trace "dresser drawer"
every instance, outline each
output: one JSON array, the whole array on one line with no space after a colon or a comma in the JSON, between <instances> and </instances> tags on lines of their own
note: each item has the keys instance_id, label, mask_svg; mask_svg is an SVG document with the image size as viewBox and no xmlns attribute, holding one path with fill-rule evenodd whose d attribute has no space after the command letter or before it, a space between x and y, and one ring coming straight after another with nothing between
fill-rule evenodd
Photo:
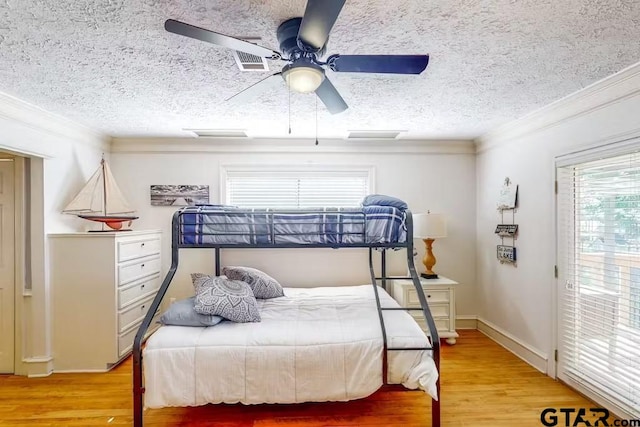
<instances>
[{"instance_id":1,"label":"dresser drawer","mask_svg":"<svg viewBox=\"0 0 640 427\"><path fill-rule=\"evenodd\" d=\"M152 296L137 303L122 311L118 313L118 331L122 332L126 330L131 327L135 323L139 323L146 314L153 300L154 296L153 294Z\"/></svg>"},{"instance_id":2,"label":"dresser drawer","mask_svg":"<svg viewBox=\"0 0 640 427\"><path fill-rule=\"evenodd\" d=\"M138 331L139 327L139 322L134 327L118 336L118 357L120 358L127 354L127 353L131 351L134 339ZM147 336L154 331L157 327L157 323L161 313L157 312L150 325L148 329Z\"/></svg>"},{"instance_id":3,"label":"dresser drawer","mask_svg":"<svg viewBox=\"0 0 640 427\"><path fill-rule=\"evenodd\" d=\"M138 282L134 282L118 289L118 309L122 309L131 303L152 293L155 294L161 283L161 279L159 274L143 279Z\"/></svg>"},{"instance_id":4,"label":"dresser drawer","mask_svg":"<svg viewBox=\"0 0 640 427\"><path fill-rule=\"evenodd\" d=\"M432 303L449 302L449 290L445 289L440 289L436 290L432 289L424 289L424 293L428 303ZM406 302L407 306L415 307L416 306L420 307L420 301L419 301L416 289L413 286L407 289L406 290L407 301Z\"/></svg>"},{"instance_id":5,"label":"dresser drawer","mask_svg":"<svg viewBox=\"0 0 640 427\"><path fill-rule=\"evenodd\" d=\"M118 287L134 281L160 272L161 263L160 258L158 256L151 258L146 258L134 263L130 263L125 265L120 265L118 269L119 274Z\"/></svg>"},{"instance_id":6,"label":"dresser drawer","mask_svg":"<svg viewBox=\"0 0 640 427\"><path fill-rule=\"evenodd\" d=\"M155 235L151 235L147 237L140 237L139 239L122 241L117 243L118 262L121 262L143 257L160 253L161 243L159 236Z\"/></svg>"}]
</instances>

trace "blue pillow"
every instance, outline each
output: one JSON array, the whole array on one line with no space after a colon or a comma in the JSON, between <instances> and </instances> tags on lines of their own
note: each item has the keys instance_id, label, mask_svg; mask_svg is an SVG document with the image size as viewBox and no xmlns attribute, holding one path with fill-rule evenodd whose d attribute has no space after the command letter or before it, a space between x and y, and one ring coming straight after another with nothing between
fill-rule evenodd
<instances>
[{"instance_id":1,"label":"blue pillow","mask_svg":"<svg viewBox=\"0 0 640 427\"><path fill-rule=\"evenodd\" d=\"M175 301L170 306L161 316L159 322L164 325L185 326L201 327L206 326L214 326L223 320L222 317L215 315L208 315L197 313L194 309L195 301L195 297L191 297L186 299Z\"/></svg>"},{"instance_id":2,"label":"blue pillow","mask_svg":"<svg viewBox=\"0 0 640 427\"><path fill-rule=\"evenodd\" d=\"M373 194L365 197L362 202L362 206L388 206L395 207L399 209L407 209L408 207L407 203L397 198L390 196L378 194Z\"/></svg>"}]
</instances>

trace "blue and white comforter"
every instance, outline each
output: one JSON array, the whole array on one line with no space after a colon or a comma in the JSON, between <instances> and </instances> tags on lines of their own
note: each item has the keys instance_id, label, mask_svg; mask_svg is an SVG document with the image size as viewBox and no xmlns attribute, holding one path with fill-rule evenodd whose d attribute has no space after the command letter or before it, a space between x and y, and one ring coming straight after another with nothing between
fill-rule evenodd
<instances>
[{"instance_id":1,"label":"blue and white comforter","mask_svg":"<svg viewBox=\"0 0 640 427\"><path fill-rule=\"evenodd\" d=\"M251 210L226 207L197 206L183 209L180 218L180 244L202 244L316 244L401 243L406 242L405 210L390 206L366 206L359 208L332 208L316 209L312 213L303 210L284 213L267 209L255 209Z\"/></svg>"}]
</instances>

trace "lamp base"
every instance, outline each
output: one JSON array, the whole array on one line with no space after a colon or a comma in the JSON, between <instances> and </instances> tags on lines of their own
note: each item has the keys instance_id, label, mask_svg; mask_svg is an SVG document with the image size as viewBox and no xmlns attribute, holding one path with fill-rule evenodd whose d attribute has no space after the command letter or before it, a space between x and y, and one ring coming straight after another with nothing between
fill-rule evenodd
<instances>
[{"instance_id":1,"label":"lamp base","mask_svg":"<svg viewBox=\"0 0 640 427\"><path fill-rule=\"evenodd\" d=\"M434 273L435 274L422 273L419 275L423 278L428 279L438 279L439 277L438 275Z\"/></svg>"}]
</instances>

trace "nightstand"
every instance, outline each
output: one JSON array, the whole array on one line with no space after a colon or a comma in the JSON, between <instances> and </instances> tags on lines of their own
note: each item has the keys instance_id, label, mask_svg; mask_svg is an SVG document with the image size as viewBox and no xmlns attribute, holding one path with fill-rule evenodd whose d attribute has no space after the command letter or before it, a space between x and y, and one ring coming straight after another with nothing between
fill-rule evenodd
<instances>
[{"instance_id":1,"label":"nightstand","mask_svg":"<svg viewBox=\"0 0 640 427\"><path fill-rule=\"evenodd\" d=\"M420 278L421 283L440 338L446 339L447 344L454 345L459 335L455 329L455 287L459 283L445 277L441 276L437 279L428 279ZM412 280L408 279L396 279L391 281L390 291L395 300L403 307L420 307L420 303L414 286ZM422 312L416 311L409 311L421 327L426 332L427 327Z\"/></svg>"}]
</instances>

